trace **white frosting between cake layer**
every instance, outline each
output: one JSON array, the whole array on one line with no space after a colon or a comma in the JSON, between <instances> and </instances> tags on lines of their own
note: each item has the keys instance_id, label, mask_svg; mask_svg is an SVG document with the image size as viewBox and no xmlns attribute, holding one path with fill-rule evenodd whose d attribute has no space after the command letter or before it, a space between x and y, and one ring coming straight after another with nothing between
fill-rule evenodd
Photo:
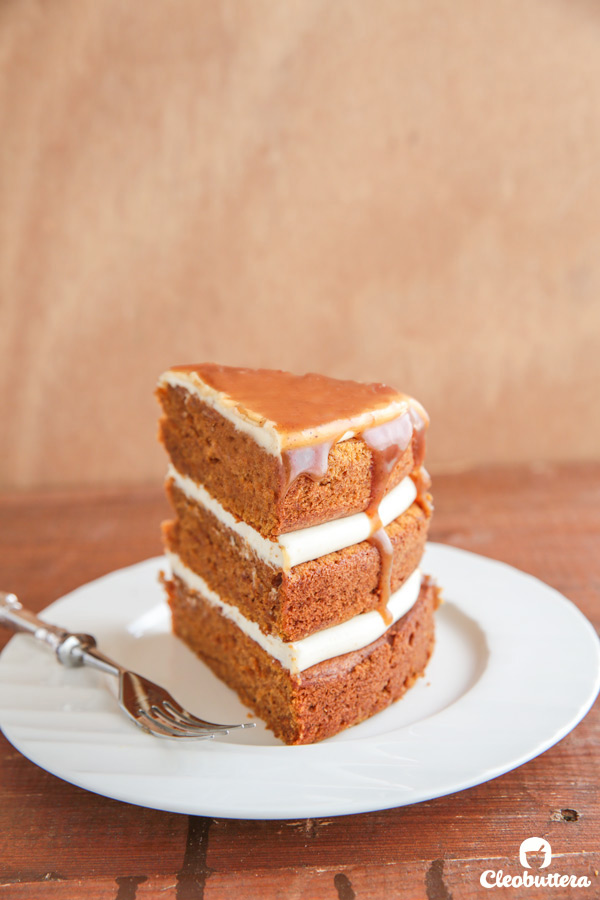
<instances>
[{"instance_id":1,"label":"white frosting between cake layer","mask_svg":"<svg viewBox=\"0 0 600 900\"><path fill-rule=\"evenodd\" d=\"M321 630L301 640L287 643L275 636L263 633L257 624L246 618L237 608L226 603L210 588L202 578L185 566L178 555L167 552L172 573L183 581L189 589L202 595L205 600L216 607L222 615L231 621L245 634L252 639L293 674L297 674L318 663L365 647L383 635L390 626L385 624L379 612L373 611L358 615L344 623ZM418 598L422 580L421 569L416 569L398 590L392 594L386 606L395 623L410 610Z\"/></svg>"},{"instance_id":2,"label":"white frosting between cake layer","mask_svg":"<svg viewBox=\"0 0 600 900\"><path fill-rule=\"evenodd\" d=\"M317 525L311 526L281 535L276 540L269 540L245 522L239 521L230 513L198 483L181 473L171 463L168 468L168 478L172 478L179 489L187 496L211 512L220 522L240 536L260 559L277 568L287 571L292 567L353 545L367 539L371 530L371 523L366 513L359 513ZM416 486L408 475L384 497L379 506L379 514L383 525L387 526L410 507L417 495Z\"/></svg>"},{"instance_id":3,"label":"white frosting between cake layer","mask_svg":"<svg viewBox=\"0 0 600 900\"><path fill-rule=\"evenodd\" d=\"M337 442L349 439L366 429L391 420L405 412L409 407L408 398L399 398L390 402L387 406L367 411L352 417L345 423L335 421L319 427L290 435L284 432L278 432L276 423L242 407L229 395L213 388L204 381L197 372L167 370L161 375L158 384L164 386L180 387L197 397L233 424L236 429L248 435L268 453L281 459L282 450L290 446L299 446L326 441L340 433L340 425L345 432ZM416 401L410 399L413 405Z\"/></svg>"}]
</instances>

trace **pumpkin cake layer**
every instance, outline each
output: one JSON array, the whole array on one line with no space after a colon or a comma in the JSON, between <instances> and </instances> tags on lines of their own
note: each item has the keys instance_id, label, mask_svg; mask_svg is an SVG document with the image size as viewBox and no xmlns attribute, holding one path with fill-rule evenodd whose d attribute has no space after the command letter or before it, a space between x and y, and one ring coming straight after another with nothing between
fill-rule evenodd
<instances>
[{"instance_id":1,"label":"pumpkin cake layer","mask_svg":"<svg viewBox=\"0 0 600 900\"><path fill-rule=\"evenodd\" d=\"M288 641L298 640L318 630L347 620L358 614L379 607L380 552L367 540L303 563L285 571L268 564L255 554L244 539L222 523L211 512L189 498L171 479L166 487L177 518L163 525L165 544L170 551L177 554L186 565L204 579L210 588L230 604L236 606L267 633L274 633ZM429 508L414 503L385 529L394 547L390 589L395 592L418 565L424 549L430 518Z\"/></svg>"},{"instance_id":2,"label":"pumpkin cake layer","mask_svg":"<svg viewBox=\"0 0 600 900\"><path fill-rule=\"evenodd\" d=\"M161 382L157 391L164 413L160 422L159 435L176 469L182 474L203 485L222 506L267 537L273 536L366 510L371 498L373 452L363 440L352 437L332 443L327 456L327 467L324 476L317 479L303 472L289 486L282 479L282 458L266 451L255 439L198 396L182 386ZM416 428L406 448L395 465L387 483L387 490L393 488L419 464L420 435Z\"/></svg>"},{"instance_id":3,"label":"pumpkin cake layer","mask_svg":"<svg viewBox=\"0 0 600 900\"><path fill-rule=\"evenodd\" d=\"M417 600L409 611L386 631L384 635L365 647L319 663L294 675L198 593L192 590L177 576L165 582L172 614L174 632L227 684L263 719L276 736L289 744L303 744L322 740L364 720L399 699L423 672L434 648L433 613L439 602L437 589L429 579L424 578Z\"/></svg>"}]
</instances>

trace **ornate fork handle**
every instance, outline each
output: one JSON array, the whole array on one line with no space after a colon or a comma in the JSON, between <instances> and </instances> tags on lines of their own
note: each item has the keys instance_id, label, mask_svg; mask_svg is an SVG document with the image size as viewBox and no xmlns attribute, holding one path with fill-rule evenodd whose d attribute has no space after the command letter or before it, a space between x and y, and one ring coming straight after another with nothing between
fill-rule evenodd
<instances>
[{"instance_id":1,"label":"ornate fork handle","mask_svg":"<svg viewBox=\"0 0 600 900\"><path fill-rule=\"evenodd\" d=\"M52 649L61 663L68 667L76 667L84 664L91 665L101 670L118 676L121 668L102 654L96 648L96 640L92 635L83 633L73 633L43 621L32 612L24 608L15 594L0 591L0 624L15 631L29 634Z\"/></svg>"}]
</instances>

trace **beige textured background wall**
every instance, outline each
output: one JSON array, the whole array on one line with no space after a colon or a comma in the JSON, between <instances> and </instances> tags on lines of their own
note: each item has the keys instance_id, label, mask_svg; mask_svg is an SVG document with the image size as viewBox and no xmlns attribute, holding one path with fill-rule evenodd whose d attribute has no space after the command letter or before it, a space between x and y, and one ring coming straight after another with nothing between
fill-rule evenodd
<instances>
[{"instance_id":1,"label":"beige textured background wall","mask_svg":"<svg viewBox=\"0 0 600 900\"><path fill-rule=\"evenodd\" d=\"M22 0L0 4L0 369L3 410L1 436L2 485L19 486L159 480L165 464L155 439L154 379L168 364L208 360L386 381L421 398L433 418L429 453L433 468L493 461L600 457L600 6L595 0L417 0L331 3L327 0L179 0L170 3L111 0Z\"/></svg>"}]
</instances>

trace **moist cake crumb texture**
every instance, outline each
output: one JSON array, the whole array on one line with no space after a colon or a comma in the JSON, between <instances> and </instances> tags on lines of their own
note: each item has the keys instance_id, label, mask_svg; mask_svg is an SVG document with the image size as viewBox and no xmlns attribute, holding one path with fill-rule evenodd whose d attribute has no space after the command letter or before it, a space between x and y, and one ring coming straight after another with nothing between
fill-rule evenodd
<instances>
[{"instance_id":1,"label":"moist cake crumb texture","mask_svg":"<svg viewBox=\"0 0 600 900\"><path fill-rule=\"evenodd\" d=\"M439 588L419 570L432 511L430 480L423 465L428 417L419 402L385 385L344 381L314 374L302 376L276 370L246 369L205 364L173 367L160 377L156 393L163 410L158 433L171 461L165 489L175 515L163 525L163 538L173 573L164 579L175 633L288 745L319 741L360 722L399 699L423 673L434 646L434 611L439 603Z\"/></svg>"}]
</instances>

